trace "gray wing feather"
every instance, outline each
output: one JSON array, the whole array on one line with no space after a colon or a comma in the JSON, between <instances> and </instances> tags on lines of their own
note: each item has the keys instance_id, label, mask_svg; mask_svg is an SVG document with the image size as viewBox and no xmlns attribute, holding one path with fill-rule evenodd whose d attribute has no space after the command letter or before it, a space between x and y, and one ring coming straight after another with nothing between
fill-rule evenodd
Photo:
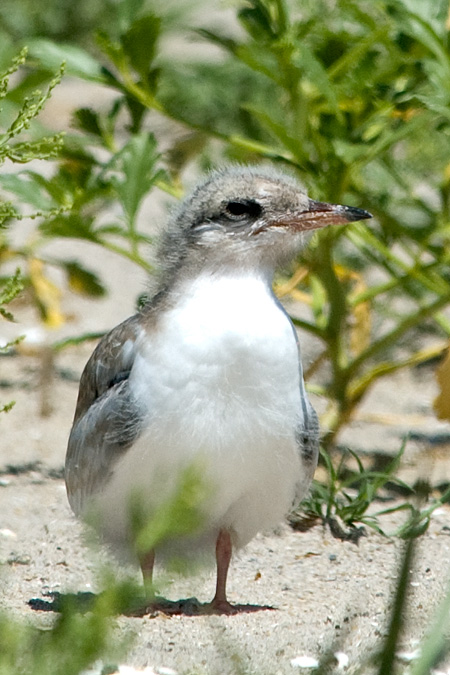
<instances>
[{"instance_id":1,"label":"gray wing feather","mask_svg":"<svg viewBox=\"0 0 450 675\"><path fill-rule=\"evenodd\" d=\"M101 340L85 367L81 379L76 411L67 449L65 474L68 497L72 508L77 514L83 510L86 500L97 492L110 477L116 462L140 434L142 418L139 406L131 394L128 378L136 356L136 340L140 330L140 315L135 315L115 328Z\"/></svg>"},{"instance_id":2,"label":"gray wing feather","mask_svg":"<svg viewBox=\"0 0 450 675\"><path fill-rule=\"evenodd\" d=\"M317 463L319 448L319 422L317 414L305 394L302 399L303 417L303 423L299 425L296 431L296 437L300 452L305 462L311 464L315 467Z\"/></svg>"},{"instance_id":3,"label":"gray wing feather","mask_svg":"<svg viewBox=\"0 0 450 675\"><path fill-rule=\"evenodd\" d=\"M301 396L302 416L296 430L296 438L298 450L301 459L302 467L302 476L296 487L296 492L293 505L297 506L299 502L304 498L314 474L318 462L320 434L318 417L306 394L302 377L300 390Z\"/></svg>"}]
</instances>

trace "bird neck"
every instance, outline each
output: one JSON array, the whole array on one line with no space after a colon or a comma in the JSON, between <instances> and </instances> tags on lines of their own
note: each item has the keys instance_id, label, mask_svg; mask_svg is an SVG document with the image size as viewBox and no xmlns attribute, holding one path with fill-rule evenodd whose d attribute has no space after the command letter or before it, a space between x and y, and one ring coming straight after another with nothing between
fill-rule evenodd
<instances>
[{"instance_id":1,"label":"bird neck","mask_svg":"<svg viewBox=\"0 0 450 675\"><path fill-rule=\"evenodd\" d=\"M172 310L185 302L186 298L194 298L198 300L199 306L203 304L206 308L212 303L219 305L235 305L252 304L252 297L272 296L275 301L272 289L273 271L268 269L248 270L244 268L215 269L207 268L196 274L186 274L184 270L161 284L158 291L144 311L151 317L158 313Z\"/></svg>"}]
</instances>

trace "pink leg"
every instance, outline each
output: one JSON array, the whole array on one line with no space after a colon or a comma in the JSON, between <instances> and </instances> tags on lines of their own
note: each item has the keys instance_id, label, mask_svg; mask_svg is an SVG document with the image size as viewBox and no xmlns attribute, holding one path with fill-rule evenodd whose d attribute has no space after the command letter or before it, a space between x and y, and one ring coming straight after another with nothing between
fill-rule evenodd
<instances>
[{"instance_id":1,"label":"pink leg","mask_svg":"<svg viewBox=\"0 0 450 675\"><path fill-rule=\"evenodd\" d=\"M145 554L140 557L140 564L143 577L145 594L146 594L146 597L150 599L154 597L153 581L153 571L155 559L155 554L153 550L152 550Z\"/></svg>"},{"instance_id":2,"label":"pink leg","mask_svg":"<svg viewBox=\"0 0 450 675\"><path fill-rule=\"evenodd\" d=\"M227 575L232 553L232 547L231 538L229 532L225 530L221 530L216 541L216 557L217 573L216 590L215 595L211 603L211 609L218 612L229 614L237 611L227 600L226 595L226 587Z\"/></svg>"}]
</instances>

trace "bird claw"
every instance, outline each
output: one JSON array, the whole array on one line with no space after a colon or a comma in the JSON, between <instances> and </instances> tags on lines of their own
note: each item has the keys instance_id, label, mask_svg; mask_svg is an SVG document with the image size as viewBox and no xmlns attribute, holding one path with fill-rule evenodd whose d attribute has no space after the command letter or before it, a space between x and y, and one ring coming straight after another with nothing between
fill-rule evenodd
<instances>
[{"instance_id":1,"label":"bird claw","mask_svg":"<svg viewBox=\"0 0 450 675\"><path fill-rule=\"evenodd\" d=\"M235 606L230 603L226 600L218 600L214 599L207 606L208 613L214 614L218 614L231 615L239 613L240 609L239 606Z\"/></svg>"}]
</instances>

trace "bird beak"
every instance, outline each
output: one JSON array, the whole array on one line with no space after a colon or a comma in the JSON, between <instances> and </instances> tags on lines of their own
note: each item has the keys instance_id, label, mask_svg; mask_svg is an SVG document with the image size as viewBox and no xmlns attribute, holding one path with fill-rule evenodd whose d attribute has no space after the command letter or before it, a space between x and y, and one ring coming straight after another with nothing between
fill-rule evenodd
<instances>
[{"instance_id":1,"label":"bird beak","mask_svg":"<svg viewBox=\"0 0 450 675\"><path fill-rule=\"evenodd\" d=\"M332 204L309 200L308 206L307 210L297 213L286 214L281 220L270 223L273 226L289 227L298 232L321 228L331 224L342 224L372 218L371 214L365 210L349 206Z\"/></svg>"}]
</instances>

